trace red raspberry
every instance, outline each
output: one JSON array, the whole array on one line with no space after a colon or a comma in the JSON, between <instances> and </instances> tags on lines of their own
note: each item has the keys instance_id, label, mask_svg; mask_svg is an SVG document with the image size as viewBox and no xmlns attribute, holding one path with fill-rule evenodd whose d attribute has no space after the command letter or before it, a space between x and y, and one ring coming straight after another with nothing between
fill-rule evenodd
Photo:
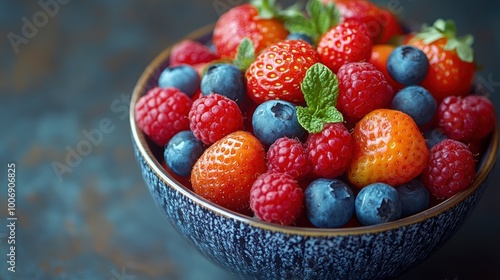
<instances>
[{"instance_id":1,"label":"red raspberry","mask_svg":"<svg viewBox=\"0 0 500 280\"><path fill-rule=\"evenodd\" d=\"M472 139L482 139L489 135L494 129L495 125L495 114L494 107L491 101L487 97L475 95L469 95L463 98L463 102L466 104L466 108L468 108L474 112L478 119L478 124L472 136Z\"/></svg>"},{"instance_id":2,"label":"red raspberry","mask_svg":"<svg viewBox=\"0 0 500 280\"><path fill-rule=\"evenodd\" d=\"M268 172L259 176L253 184L250 193L250 206L256 217L264 221L285 225L292 225L301 214L304 198L303 192L298 183L289 175L284 173Z\"/></svg>"},{"instance_id":3,"label":"red raspberry","mask_svg":"<svg viewBox=\"0 0 500 280\"><path fill-rule=\"evenodd\" d=\"M425 185L434 196L438 198L448 198L459 192L468 188L474 179L476 171L474 157L466 145L458 141L451 139L445 139L431 149L428 165L424 170L422 175L422 179Z\"/></svg>"},{"instance_id":4,"label":"red raspberry","mask_svg":"<svg viewBox=\"0 0 500 280\"><path fill-rule=\"evenodd\" d=\"M222 95L212 93L206 96L202 96L193 102L193 105L189 113L189 126L194 135L205 144L209 145L222 138L232 132L239 130L243 128L243 116L236 102Z\"/></svg>"},{"instance_id":5,"label":"red raspberry","mask_svg":"<svg viewBox=\"0 0 500 280\"><path fill-rule=\"evenodd\" d=\"M387 81L382 72L378 70L375 66L367 62L352 62L344 65L340 68L337 75L339 82L339 92L337 108L343 115L348 122L354 123L358 121L368 113L376 109L385 108L389 107L393 97L394 93L392 88Z\"/></svg>"},{"instance_id":6,"label":"red raspberry","mask_svg":"<svg viewBox=\"0 0 500 280\"><path fill-rule=\"evenodd\" d=\"M312 172L316 177L334 178L343 174L347 169L353 156L353 141L351 135L342 123L333 123L325 126L322 132L309 135L307 140L308 158L312 166Z\"/></svg>"},{"instance_id":7,"label":"red raspberry","mask_svg":"<svg viewBox=\"0 0 500 280\"><path fill-rule=\"evenodd\" d=\"M267 154L268 166L269 170L288 174L293 178L298 179L302 178L311 171L311 167L307 158L308 156L306 148L298 139L293 139L284 137L276 140L269 148Z\"/></svg>"},{"instance_id":8,"label":"red raspberry","mask_svg":"<svg viewBox=\"0 0 500 280\"><path fill-rule=\"evenodd\" d=\"M170 55L170 66L173 66L181 64L195 65L197 64L210 62L214 60L219 59L219 55L214 52L206 46L196 41L190 40L184 40L173 46Z\"/></svg>"},{"instance_id":9,"label":"red raspberry","mask_svg":"<svg viewBox=\"0 0 500 280\"><path fill-rule=\"evenodd\" d=\"M187 117L191 107L192 102L189 96L175 88L164 88L156 87L149 90L146 95L142 96L138 101L135 108L136 121L140 129L156 143L160 146L164 146L178 132L189 129L189 121Z\"/></svg>"},{"instance_id":10,"label":"red raspberry","mask_svg":"<svg viewBox=\"0 0 500 280\"><path fill-rule=\"evenodd\" d=\"M447 96L440 104L438 108L438 124L449 138L464 142L473 138L475 130L479 125L479 120L477 115L473 109L468 106L470 106L469 102L465 102L464 99L458 96Z\"/></svg>"}]
</instances>

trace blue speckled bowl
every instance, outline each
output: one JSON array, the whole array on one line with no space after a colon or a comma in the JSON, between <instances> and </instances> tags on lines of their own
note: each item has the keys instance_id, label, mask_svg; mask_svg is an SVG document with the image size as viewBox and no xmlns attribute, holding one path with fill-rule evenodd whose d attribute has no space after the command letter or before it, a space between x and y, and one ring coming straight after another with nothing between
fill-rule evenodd
<instances>
[{"instance_id":1,"label":"blue speckled bowl","mask_svg":"<svg viewBox=\"0 0 500 280\"><path fill-rule=\"evenodd\" d=\"M147 68L139 80L132 97L130 112L131 131L135 153L145 181L155 202L173 226L203 254L217 264L229 271L245 279L380 279L393 278L420 263L444 244L460 227L478 202L487 184L488 177L495 163L498 150L498 127L495 129L484 157L478 164L478 174L470 188L419 214L381 225L340 229L322 229L287 227L266 223L222 208L202 198L181 184L163 169L158 159L162 154L158 147L152 145L136 125L134 111L137 100L150 88L156 85L159 74L167 65L170 49L165 49ZM212 25L187 36L206 43L210 38Z\"/></svg>"}]
</instances>

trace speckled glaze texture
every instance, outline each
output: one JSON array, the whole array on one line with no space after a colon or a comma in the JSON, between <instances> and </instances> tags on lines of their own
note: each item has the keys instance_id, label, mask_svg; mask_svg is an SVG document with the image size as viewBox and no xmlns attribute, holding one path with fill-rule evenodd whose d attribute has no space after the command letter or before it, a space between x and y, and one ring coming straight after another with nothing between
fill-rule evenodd
<instances>
[{"instance_id":1,"label":"speckled glaze texture","mask_svg":"<svg viewBox=\"0 0 500 280\"><path fill-rule=\"evenodd\" d=\"M479 199L484 189L486 181L471 195L461 203L436 216L420 222L393 229L363 234L352 234L333 236L327 234L307 236L267 229L236 219L218 214L197 203L159 178L145 160L144 157L134 144L136 156L146 183L158 207L164 212L170 223L202 253L217 264L245 279L382 279L393 278L422 261L447 241L462 224Z\"/></svg>"}]
</instances>

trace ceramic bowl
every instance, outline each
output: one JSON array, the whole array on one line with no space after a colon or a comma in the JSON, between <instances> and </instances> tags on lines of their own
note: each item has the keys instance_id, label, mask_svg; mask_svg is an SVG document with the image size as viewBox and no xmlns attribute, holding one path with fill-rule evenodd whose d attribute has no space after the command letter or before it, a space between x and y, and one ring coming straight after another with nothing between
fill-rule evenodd
<instances>
[{"instance_id":1,"label":"ceramic bowl","mask_svg":"<svg viewBox=\"0 0 500 280\"><path fill-rule=\"evenodd\" d=\"M495 163L498 149L498 126L491 136L489 144L482 159L478 164L478 173L470 188L421 213L392 222L380 225L337 229L324 229L288 227L262 222L250 217L227 210L199 196L184 186L164 170L159 159L162 155L160 148L153 145L136 125L134 111L136 102L147 90L156 85L159 74L167 66L170 49L166 49L154 59L141 76L134 90L131 102L130 114L131 134L136 157L146 184L155 203L167 218L174 228L206 257L223 268L244 279L380 279L393 278L408 270L421 262L447 242L461 226L478 202L487 184L489 175ZM208 26L187 37L202 42L210 41L212 26Z\"/></svg>"}]
</instances>

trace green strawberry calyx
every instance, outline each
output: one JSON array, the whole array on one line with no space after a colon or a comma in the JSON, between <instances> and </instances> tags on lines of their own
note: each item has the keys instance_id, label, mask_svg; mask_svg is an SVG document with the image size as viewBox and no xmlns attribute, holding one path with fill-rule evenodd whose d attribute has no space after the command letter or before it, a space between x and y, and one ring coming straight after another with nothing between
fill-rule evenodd
<instances>
[{"instance_id":1,"label":"green strawberry calyx","mask_svg":"<svg viewBox=\"0 0 500 280\"><path fill-rule=\"evenodd\" d=\"M326 123L343 122L343 116L336 108L337 101L339 90L337 76L326 66L320 63L316 63L307 70L305 77L301 85L301 89L304 95L307 107L297 106L297 117L300 124L303 127L310 133L317 133L322 131Z\"/></svg>"},{"instance_id":2,"label":"green strawberry calyx","mask_svg":"<svg viewBox=\"0 0 500 280\"><path fill-rule=\"evenodd\" d=\"M280 18L281 17L285 24L286 29L291 33L297 33L304 34L310 37L314 42L318 42L321 36L325 33L332 27L337 25L340 21L340 12L332 2L324 3L319 0L309 0L306 5L305 9L305 13L299 11L298 6L293 6L279 13Z\"/></svg>"},{"instance_id":3,"label":"green strawberry calyx","mask_svg":"<svg viewBox=\"0 0 500 280\"><path fill-rule=\"evenodd\" d=\"M237 54L233 62L234 65L244 72L248 69L255 58L255 49L252 42L249 38L245 37L240 43L239 48L238 46Z\"/></svg>"},{"instance_id":4,"label":"green strawberry calyx","mask_svg":"<svg viewBox=\"0 0 500 280\"><path fill-rule=\"evenodd\" d=\"M453 20L449 20L437 19L432 26L424 25L421 32L416 35L415 38L422 39L424 43L429 44L443 38L447 38L447 42L444 48L445 50L450 51L455 50L457 54L462 61L470 63L474 61L474 52L472 46L474 39L472 35L468 34L464 36L458 37L455 23Z\"/></svg>"}]
</instances>

